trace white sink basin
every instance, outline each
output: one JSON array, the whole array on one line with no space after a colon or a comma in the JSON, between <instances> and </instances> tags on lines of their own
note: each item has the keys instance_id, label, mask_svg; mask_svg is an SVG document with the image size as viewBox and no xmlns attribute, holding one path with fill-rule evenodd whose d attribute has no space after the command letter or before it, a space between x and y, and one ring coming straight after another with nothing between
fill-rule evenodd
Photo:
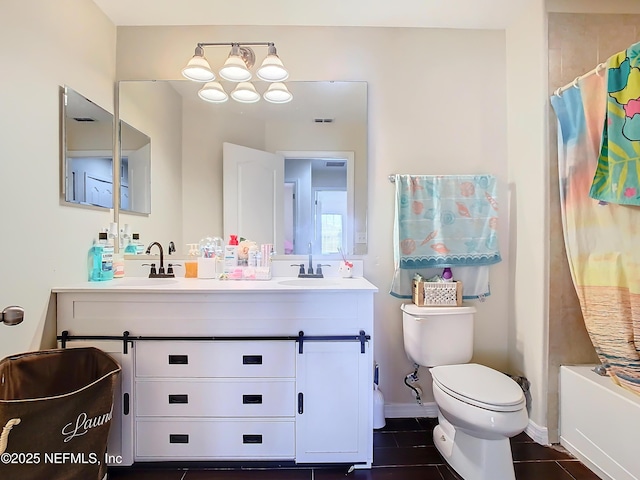
<instances>
[{"instance_id":1,"label":"white sink basin","mask_svg":"<svg viewBox=\"0 0 640 480\"><path fill-rule=\"evenodd\" d=\"M156 278L134 277L127 277L123 278L115 278L109 286L136 287L143 287L162 286L174 284L179 282L174 278Z\"/></svg>"},{"instance_id":2,"label":"white sink basin","mask_svg":"<svg viewBox=\"0 0 640 480\"><path fill-rule=\"evenodd\" d=\"M325 286L329 286L338 285L338 282L336 280L323 278L298 278L296 279L284 280L277 282L281 285L290 286L307 286L312 287Z\"/></svg>"}]
</instances>

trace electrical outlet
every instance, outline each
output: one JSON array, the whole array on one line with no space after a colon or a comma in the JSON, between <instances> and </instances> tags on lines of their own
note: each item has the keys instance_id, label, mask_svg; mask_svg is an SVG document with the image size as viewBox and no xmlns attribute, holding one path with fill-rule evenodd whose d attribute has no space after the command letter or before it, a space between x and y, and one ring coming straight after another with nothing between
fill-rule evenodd
<instances>
[{"instance_id":1,"label":"electrical outlet","mask_svg":"<svg viewBox=\"0 0 640 480\"><path fill-rule=\"evenodd\" d=\"M367 236L366 232L357 232L356 235L356 243L361 244L363 244L367 242Z\"/></svg>"}]
</instances>

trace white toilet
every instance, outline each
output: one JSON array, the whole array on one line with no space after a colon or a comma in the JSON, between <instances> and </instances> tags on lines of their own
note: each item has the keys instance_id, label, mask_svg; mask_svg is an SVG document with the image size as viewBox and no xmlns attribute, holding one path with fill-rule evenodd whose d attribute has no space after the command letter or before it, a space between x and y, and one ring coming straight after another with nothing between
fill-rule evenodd
<instances>
[{"instance_id":1,"label":"white toilet","mask_svg":"<svg viewBox=\"0 0 640 480\"><path fill-rule=\"evenodd\" d=\"M419 307L413 304L403 304L403 333L405 350L409 359L417 365L429 367L433 381L433 393L438 409L439 424L434 428L433 436L436 447L447 462L466 480L515 480L511 450L509 438L522 432L528 424L525 395L520 386L508 376L486 366L466 363L471 360L473 351L473 329L475 308L470 306L452 307Z\"/></svg>"}]
</instances>

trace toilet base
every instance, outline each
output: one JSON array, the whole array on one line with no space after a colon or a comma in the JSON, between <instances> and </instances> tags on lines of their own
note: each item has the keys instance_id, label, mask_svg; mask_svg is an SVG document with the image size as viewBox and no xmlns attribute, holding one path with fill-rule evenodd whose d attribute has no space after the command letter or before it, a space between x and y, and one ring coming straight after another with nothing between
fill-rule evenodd
<instances>
[{"instance_id":1,"label":"toilet base","mask_svg":"<svg viewBox=\"0 0 640 480\"><path fill-rule=\"evenodd\" d=\"M509 438L491 440L474 437L450 424L446 419L439 415L439 424L434 428L433 435L434 443L440 453L449 465L461 476L466 480L515 480L511 448Z\"/></svg>"}]
</instances>

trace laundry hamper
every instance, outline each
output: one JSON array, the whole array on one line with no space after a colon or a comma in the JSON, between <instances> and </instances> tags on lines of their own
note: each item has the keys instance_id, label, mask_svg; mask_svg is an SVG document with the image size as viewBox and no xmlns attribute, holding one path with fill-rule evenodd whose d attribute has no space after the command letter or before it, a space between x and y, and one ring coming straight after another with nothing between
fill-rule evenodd
<instances>
[{"instance_id":1,"label":"laundry hamper","mask_svg":"<svg viewBox=\"0 0 640 480\"><path fill-rule=\"evenodd\" d=\"M91 347L47 350L9 356L0 361L0 472L0 479L23 480L102 480L108 471L105 459L108 435L111 422L114 390L122 367L102 350Z\"/></svg>"}]
</instances>

